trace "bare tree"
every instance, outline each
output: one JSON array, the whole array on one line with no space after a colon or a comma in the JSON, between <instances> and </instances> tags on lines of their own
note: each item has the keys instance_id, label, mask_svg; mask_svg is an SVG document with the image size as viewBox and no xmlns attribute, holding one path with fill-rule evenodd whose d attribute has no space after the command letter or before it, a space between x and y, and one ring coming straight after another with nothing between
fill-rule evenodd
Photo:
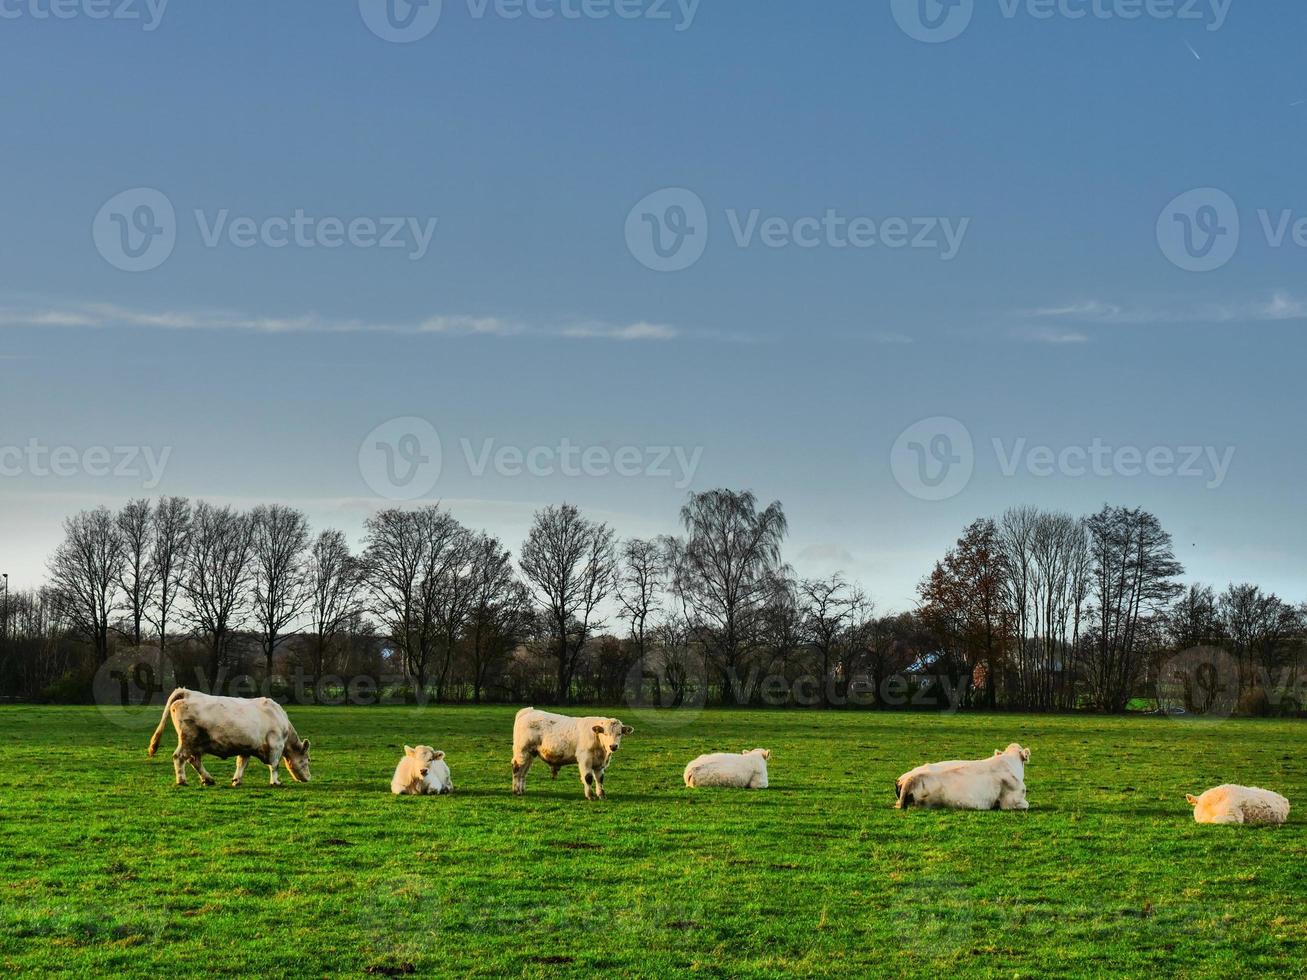
<instances>
[{"instance_id":1,"label":"bare tree","mask_svg":"<svg viewBox=\"0 0 1307 980\"><path fill-rule=\"evenodd\" d=\"M155 585L152 604L147 606L145 614L157 632L159 640L160 670L162 674L170 617L179 595L182 591L186 573L191 530L191 505L185 497L161 497L154 509L152 517L150 559Z\"/></svg>"},{"instance_id":2,"label":"bare tree","mask_svg":"<svg viewBox=\"0 0 1307 980\"><path fill-rule=\"evenodd\" d=\"M142 498L129 501L117 515L116 520L123 551L122 569L119 579L119 585L125 596L126 608L131 626L131 641L138 648L144 642L142 628L154 599L157 582L157 572L152 553L154 541L153 512L150 500Z\"/></svg>"},{"instance_id":3,"label":"bare tree","mask_svg":"<svg viewBox=\"0 0 1307 980\"><path fill-rule=\"evenodd\" d=\"M123 565L122 537L116 520L109 508L103 507L82 512L64 521L65 538L50 560L51 583L57 594L63 610L74 631L90 640L97 663L102 664L108 659L110 617L114 614Z\"/></svg>"},{"instance_id":4,"label":"bare tree","mask_svg":"<svg viewBox=\"0 0 1307 980\"><path fill-rule=\"evenodd\" d=\"M502 666L507 657L528 633L533 619L529 591L516 577L510 552L493 536L481 532L473 541L472 555L473 604L468 642L474 701L479 703L494 671Z\"/></svg>"},{"instance_id":5,"label":"bare tree","mask_svg":"<svg viewBox=\"0 0 1307 980\"><path fill-rule=\"evenodd\" d=\"M253 578L252 559L254 535L252 518L227 506L219 507L200 500L193 511L186 573L183 588L188 600L187 614L193 630L204 639L208 647L208 685L217 685L222 668L228 657L233 636L244 626L250 609Z\"/></svg>"},{"instance_id":6,"label":"bare tree","mask_svg":"<svg viewBox=\"0 0 1307 980\"><path fill-rule=\"evenodd\" d=\"M521 553L520 565L538 603L543 606L553 634L558 699L563 703L570 699L571 685L578 660L591 633L602 629L604 624L595 617L598 606L613 592L616 566L614 534L607 524L588 520L573 505L563 504L538 511Z\"/></svg>"},{"instance_id":7,"label":"bare tree","mask_svg":"<svg viewBox=\"0 0 1307 980\"><path fill-rule=\"evenodd\" d=\"M1184 571L1172 552L1171 539L1154 515L1138 509L1106 506L1087 520L1092 564L1091 596L1094 603L1092 636L1086 665L1090 697L1095 708L1118 713L1126 708L1143 666L1143 653L1153 617L1183 590L1173 579Z\"/></svg>"},{"instance_id":8,"label":"bare tree","mask_svg":"<svg viewBox=\"0 0 1307 980\"><path fill-rule=\"evenodd\" d=\"M760 633L760 614L770 594L773 574L781 567L781 546L788 527L780 502L774 502L759 512L754 494L721 489L692 494L680 513L687 535L677 566L676 587L690 610L694 632L708 657L721 676L723 700L738 703L743 700L740 671L747 657L756 649Z\"/></svg>"},{"instance_id":9,"label":"bare tree","mask_svg":"<svg viewBox=\"0 0 1307 980\"><path fill-rule=\"evenodd\" d=\"M445 697L457 642L468 625L475 607L477 588L474 563L476 555L477 541L470 531L461 527L450 543L450 556L436 581L433 596L435 622L439 630L442 650L436 678L436 697L439 701Z\"/></svg>"},{"instance_id":10,"label":"bare tree","mask_svg":"<svg viewBox=\"0 0 1307 980\"><path fill-rule=\"evenodd\" d=\"M648 635L651 617L657 613L661 594L666 585L670 558L667 540L631 538L623 544L617 596L624 616L630 624L631 638L636 647L638 669L635 676L641 678L641 684L636 697L642 697L644 677L647 669Z\"/></svg>"},{"instance_id":11,"label":"bare tree","mask_svg":"<svg viewBox=\"0 0 1307 980\"><path fill-rule=\"evenodd\" d=\"M304 562L309 540L308 522L302 512L281 504L256 506L251 515L254 598L254 618L259 630L265 665L266 684L272 683L274 654L288 627L306 607L310 598Z\"/></svg>"},{"instance_id":12,"label":"bare tree","mask_svg":"<svg viewBox=\"0 0 1307 980\"><path fill-rule=\"evenodd\" d=\"M832 666L839 660L839 648L853 616L853 595L844 579L838 574L829 578L804 580L799 585L804 637L813 647L821 663L822 691L822 703L828 706L833 680Z\"/></svg>"},{"instance_id":13,"label":"bare tree","mask_svg":"<svg viewBox=\"0 0 1307 980\"><path fill-rule=\"evenodd\" d=\"M307 577L309 593L308 614L314 634L314 677L321 678L325 671L327 649L333 640L344 628L359 607L359 593L363 583L363 566L361 561L351 554L345 535L341 531L328 529L322 531L314 541L308 560Z\"/></svg>"},{"instance_id":14,"label":"bare tree","mask_svg":"<svg viewBox=\"0 0 1307 980\"><path fill-rule=\"evenodd\" d=\"M375 612L388 636L399 646L406 672L422 693L426 689L432 658L440 639L437 618L439 588L450 567L462 557L458 545L465 535L464 527L436 504L414 510L386 509L370 517L365 524L365 564Z\"/></svg>"}]
</instances>

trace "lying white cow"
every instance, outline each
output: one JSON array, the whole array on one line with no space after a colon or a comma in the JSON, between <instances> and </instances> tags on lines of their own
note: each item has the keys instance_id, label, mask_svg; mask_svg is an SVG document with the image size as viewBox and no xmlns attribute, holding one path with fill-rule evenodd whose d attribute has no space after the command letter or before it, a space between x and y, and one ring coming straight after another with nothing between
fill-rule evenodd
<instances>
[{"instance_id":1,"label":"lying white cow","mask_svg":"<svg viewBox=\"0 0 1307 980\"><path fill-rule=\"evenodd\" d=\"M442 795L451 793L453 789L449 767L444 761L445 753L424 745L415 747L404 745L405 755L398 764L392 779L391 792L396 795Z\"/></svg>"},{"instance_id":2,"label":"lying white cow","mask_svg":"<svg viewBox=\"0 0 1307 980\"><path fill-rule=\"evenodd\" d=\"M757 748L739 753L717 753L701 755L688 764L684 772L684 782L687 787L728 787L762 789L768 787L767 761L770 757L770 750Z\"/></svg>"},{"instance_id":3,"label":"lying white cow","mask_svg":"<svg viewBox=\"0 0 1307 980\"><path fill-rule=\"evenodd\" d=\"M1024 764L1029 760L1030 750L1012 742L1005 750L997 751L988 759L966 761L962 760L922 765L902 775L896 782L897 808L913 806L985 810L993 809L1012 810L1028 810L1024 777Z\"/></svg>"},{"instance_id":4,"label":"lying white cow","mask_svg":"<svg viewBox=\"0 0 1307 980\"><path fill-rule=\"evenodd\" d=\"M1208 790L1196 798L1193 794L1186 794L1187 801L1194 809L1194 818L1197 823L1220 824L1284 824L1287 820L1290 808L1289 800L1277 793L1254 787L1225 784Z\"/></svg>"},{"instance_id":5,"label":"lying white cow","mask_svg":"<svg viewBox=\"0 0 1307 980\"><path fill-rule=\"evenodd\" d=\"M527 773L536 756L549 765L555 776L562 766L574 763L578 765L586 799L592 799L592 789L599 799L605 799L604 774L612 755L619 749L623 735L631 734L635 730L614 718L564 716L527 707L516 714L513 732L512 783L514 795L524 794Z\"/></svg>"},{"instance_id":6,"label":"lying white cow","mask_svg":"<svg viewBox=\"0 0 1307 980\"><path fill-rule=\"evenodd\" d=\"M161 719L149 743L148 754L154 757L169 717L178 735L178 746L172 755L177 785L186 785L185 766L188 761L199 775L203 785L213 785L215 781L203 767L202 754L210 754L224 759L235 756L237 764L231 785L241 785L249 758L257 758L269 767L270 785L281 785L277 768L283 761L295 781L309 782L310 776L309 740L301 740L283 708L269 698L246 699L216 696L180 688L173 691L165 704Z\"/></svg>"}]
</instances>

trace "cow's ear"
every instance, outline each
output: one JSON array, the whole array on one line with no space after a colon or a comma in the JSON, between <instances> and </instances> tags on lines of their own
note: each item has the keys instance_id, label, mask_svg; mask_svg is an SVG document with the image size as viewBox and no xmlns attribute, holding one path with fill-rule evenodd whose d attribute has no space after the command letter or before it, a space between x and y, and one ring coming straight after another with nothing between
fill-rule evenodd
<instances>
[{"instance_id":1,"label":"cow's ear","mask_svg":"<svg viewBox=\"0 0 1307 980\"><path fill-rule=\"evenodd\" d=\"M310 745L309 740L306 739L301 742L301 750L308 753Z\"/></svg>"},{"instance_id":2,"label":"cow's ear","mask_svg":"<svg viewBox=\"0 0 1307 980\"><path fill-rule=\"evenodd\" d=\"M436 760L441 760L445 758L445 753L438 750L434 752L433 758Z\"/></svg>"},{"instance_id":3,"label":"cow's ear","mask_svg":"<svg viewBox=\"0 0 1307 980\"><path fill-rule=\"evenodd\" d=\"M414 755L414 751L413 747L406 744L404 748L405 755L411 757Z\"/></svg>"},{"instance_id":4,"label":"cow's ear","mask_svg":"<svg viewBox=\"0 0 1307 980\"><path fill-rule=\"evenodd\" d=\"M762 756L765 760L769 760L771 755L770 750L763 750Z\"/></svg>"},{"instance_id":5,"label":"cow's ear","mask_svg":"<svg viewBox=\"0 0 1307 980\"><path fill-rule=\"evenodd\" d=\"M1194 806L1198 803L1198 798L1191 794L1186 794L1186 799L1189 805Z\"/></svg>"},{"instance_id":6,"label":"cow's ear","mask_svg":"<svg viewBox=\"0 0 1307 980\"><path fill-rule=\"evenodd\" d=\"M621 729L621 734L625 735L629 735L634 733L634 727L627 725L623 725Z\"/></svg>"},{"instance_id":7,"label":"cow's ear","mask_svg":"<svg viewBox=\"0 0 1307 980\"><path fill-rule=\"evenodd\" d=\"M1031 750L1028 748L1023 748L1020 752L1021 757L1023 762L1029 761L1031 754Z\"/></svg>"},{"instance_id":8,"label":"cow's ear","mask_svg":"<svg viewBox=\"0 0 1307 980\"><path fill-rule=\"evenodd\" d=\"M605 731L604 726L600 725L593 725L593 732L596 734L601 734Z\"/></svg>"}]
</instances>

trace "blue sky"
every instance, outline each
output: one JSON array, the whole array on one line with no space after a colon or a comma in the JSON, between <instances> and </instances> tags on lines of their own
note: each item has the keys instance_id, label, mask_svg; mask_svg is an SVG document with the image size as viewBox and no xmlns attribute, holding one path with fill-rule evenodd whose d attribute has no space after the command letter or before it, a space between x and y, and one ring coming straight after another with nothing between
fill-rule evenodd
<instances>
[{"instance_id":1,"label":"blue sky","mask_svg":"<svg viewBox=\"0 0 1307 980\"><path fill-rule=\"evenodd\" d=\"M169 3L152 31L141 20L93 19L82 0L67 20L42 17L49 0L9 0L0 19L0 52L10 81L0 114L0 447L73 447L81 461L68 476L44 475L25 458L0 456L0 563L19 587L38 578L65 512L142 493L145 480L84 465L88 447L168 449L162 480L146 491L242 501L285 499L352 533L385 498L359 454L373 430L394 418L425 418L440 435L440 472L427 494L517 546L535 507L567 498L631 535L671 531L687 488L744 487L787 505L791 560L802 575L846 570L887 609L910 606L915 584L969 520L1021 502L1086 513L1106 502L1143 505L1160 515L1193 579L1256 581L1297 602L1307 597L1301 509L1307 249L1295 242L1292 222L1307 215L1307 82L1300 65L1307 9L1247 2L1155 5L1187 16L1127 18L1132 0L1063 0L1062 6L976 0L968 27L945 44L910 38L886 2L711 2L686 9L624 0L636 18L504 17L504 5L445 0L438 24L423 39L391 44L368 29L357 2ZM175 211L175 245L154 269L126 272L97 248L97 217L116 196L139 187L159 192ZM653 272L625 231L636 202L671 187L702 203L707 247L687 269ZM937 247L850 246L819 231L812 247L737 241L731 226L782 218L781 231L828 216L890 228L965 228L952 258ZM935 417L956 420L971 438L970 475L947 500L922 499L903 465L928 449L894 448L905 429ZM1211 271L1185 271L1159 245L1158 227L1179 228L1167 204L1202 187L1228 243L1233 206L1239 246ZM330 237L330 221L403 219L402 247L272 245L297 212ZM1172 454L1173 463L1136 476L1128 454L1101 476L1073 464L1094 443ZM562 440L609 460L630 448L638 475L559 473ZM663 446L698 460L687 482L657 463ZM241 248L230 230L241 218L273 230ZM533 451L555 465L518 475L510 453ZM1073 453L1047 477L1027 452ZM509 447L509 463L476 472L476 459ZM579 0L538 0L537 11L580 10ZM436 220L427 248L405 237ZM1182 474L1189 447L1210 452Z\"/></svg>"}]
</instances>

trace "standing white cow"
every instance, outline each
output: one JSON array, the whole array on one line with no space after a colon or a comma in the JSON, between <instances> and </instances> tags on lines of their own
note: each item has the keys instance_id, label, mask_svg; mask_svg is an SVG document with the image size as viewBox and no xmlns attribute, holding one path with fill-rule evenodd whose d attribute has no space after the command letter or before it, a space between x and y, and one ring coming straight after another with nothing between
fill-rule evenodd
<instances>
[{"instance_id":1,"label":"standing white cow","mask_svg":"<svg viewBox=\"0 0 1307 980\"><path fill-rule=\"evenodd\" d=\"M896 782L897 808L913 806L984 810L992 809L1013 810L1028 810L1023 767L1030 757L1030 750L1012 742L1005 750L996 750L991 758L979 760L960 760L922 765L902 775Z\"/></svg>"},{"instance_id":2,"label":"standing white cow","mask_svg":"<svg viewBox=\"0 0 1307 980\"><path fill-rule=\"evenodd\" d=\"M1194 809L1194 818L1197 823L1218 824L1282 824L1287 821L1290 808L1289 800L1277 793L1255 787L1248 787L1231 784L1224 784L1208 790L1196 798L1193 794L1186 794L1186 799Z\"/></svg>"},{"instance_id":3,"label":"standing white cow","mask_svg":"<svg viewBox=\"0 0 1307 980\"><path fill-rule=\"evenodd\" d=\"M542 711L530 707L521 709L516 715L513 732L512 785L514 794L522 795L525 790L526 775L536 756L550 766L555 776L562 766L576 763L579 769L586 799L592 799L592 791L601 799L605 799L604 774L613 754L620 748L622 737L633 733L634 729L614 718L593 716L579 718Z\"/></svg>"},{"instance_id":4,"label":"standing white cow","mask_svg":"<svg viewBox=\"0 0 1307 980\"><path fill-rule=\"evenodd\" d=\"M294 780L306 782L310 780L309 740L301 740L283 708L270 698L247 699L217 696L180 688L171 693L165 704L161 719L149 743L148 754L154 757L169 717L178 735L178 746L172 755L177 785L186 785L185 765L189 762L199 775L203 785L213 785L215 781L203 767L202 754L211 754L224 759L235 756L237 764L231 785L241 785L249 758L257 758L269 767L270 785L281 785L277 768L283 761Z\"/></svg>"},{"instance_id":5,"label":"standing white cow","mask_svg":"<svg viewBox=\"0 0 1307 980\"><path fill-rule=\"evenodd\" d=\"M715 786L760 789L768 787L767 763L771 754L768 749L757 748L739 753L717 753L701 755L688 764L684 772L685 786L694 788Z\"/></svg>"},{"instance_id":6,"label":"standing white cow","mask_svg":"<svg viewBox=\"0 0 1307 980\"><path fill-rule=\"evenodd\" d=\"M398 764L392 779L391 790L394 795L443 795L451 793L453 789L449 767L445 761L445 753L424 745L415 747L404 745L405 755Z\"/></svg>"}]
</instances>

